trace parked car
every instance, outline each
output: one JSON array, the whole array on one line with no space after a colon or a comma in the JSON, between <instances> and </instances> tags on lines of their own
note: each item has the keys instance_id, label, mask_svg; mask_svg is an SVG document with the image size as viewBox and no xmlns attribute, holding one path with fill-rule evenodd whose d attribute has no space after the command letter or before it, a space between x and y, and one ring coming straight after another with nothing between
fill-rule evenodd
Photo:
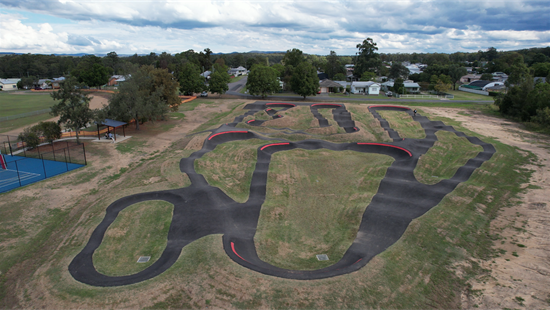
<instances>
[{"instance_id":1,"label":"parked car","mask_svg":"<svg viewBox=\"0 0 550 310\"><path fill-rule=\"evenodd\" d=\"M388 91L388 93L387 91L385 95L389 97L392 97L393 95L391 91Z\"/></svg>"},{"instance_id":2,"label":"parked car","mask_svg":"<svg viewBox=\"0 0 550 310\"><path fill-rule=\"evenodd\" d=\"M200 97L208 97L208 92L207 91L203 91L200 95Z\"/></svg>"}]
</instances>

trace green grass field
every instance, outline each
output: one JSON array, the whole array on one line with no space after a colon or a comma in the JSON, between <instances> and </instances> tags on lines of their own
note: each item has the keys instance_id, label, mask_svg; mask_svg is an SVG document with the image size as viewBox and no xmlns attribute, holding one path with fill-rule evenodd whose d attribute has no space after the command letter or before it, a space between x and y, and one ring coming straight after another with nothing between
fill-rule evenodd
<instances>
[{"instance_id":1,"label":"green grass field","mask_svg":"<svg viewBox=\"0 0 550 310\"><path fill-rule=\"evenodd\" d=\"M438 140L428 152L420 157L418 164L414 172L417 179L421 182L427 184L434 184L444 179L449 179L456 173L457 169L465 164L470 158L474 158L479 152L484 151L482 147L477 145L471 144L466 138L457 136L453 133L441 131L436 133Z\"/></svg>"},{"instance_id":2,"label":"green grass field","mask_svg":"<svg viewBox=\"0 0 550 310\"><path fill-rule=\"evenodd\" d=\"M492 102L494 101L494 97L481 95L457 90L451 90L446 92L454 96L454 98L450 100L472 100L487 101Z\"/></svg>"},{"instance_id":3,"label":"green grass field","mask_svg":"<svg viewBox=\"0 0 550 310\"><path fill-rule=\"evenodd\" d=\"M2 109L2 116L9 116L21 114L50 108L54 103L54 101L48 92L48 94L22 93L15 94L9 93L4 93L0 92L0 105Z\"/></svg>"},{"instance_id":4,"label":"green grass field","mask_svg":"<svg viewBox=\"0 0 550 310\"><path fill-rule=\"evenodd\" d=\"M390 127L399 133L402 138L407 138L422 139L426 137L424 130L418 122L414 121L412 117L405 112L397 111L379 111L380 116L385 119L389 123Z\"/></svg>"},{"instance_id":5,"label":"green grass field","mask_svg":"<svg viewBox=\"0 0 550 310\"><path fill-rule=\"evenodd\" d=\"M206 154L194 163L196 171L204 176L209 184L220 188L229 196L235 200L242 203L248 199L251 179L256 164L257 148L262 145L266 144L266 140L254 139L242 141L235 141L217 146L213 151Z\"/></svg>"},{"instance_id":6,"label":"green grass field","mask_svg":"<svg viewBox=\"0 0 550 310\"><path fill-rule=\"evenodd\" d=\"M299 149L285 152L279 152L273 155L268 175L267 192L266 201L262 208L255 239L258 254L261 259L276 266L287 269L302 270L319 269L331 265L340 259L356 237L362 214L378 189L379 183L394 159L388 156L347 151L338 152L325 150L309 151ZM315 254L328 254L330 261L317 261Z\"/></svg>"},{"instance_id":7,"label":"green grass field","mask_svg":"<svg viewBox=\"0 0 550 310\"><path fill-rule=\"evenodd\" d=\"M0 117L17 115L25 113L48 109L54 104L54 101L49 94L42 94L17 92L17 94L11 93L4 93L0 92ZM39 114L0 122L0 133L23 127L37 122L44 121L53 117L48 113L43 113Z\"/></svg>"},{"instance_id":8,"label":"green grass field","mask_svg":"<svg viewBox=\"0 0 550 310\"><path fill-rule=\"evenodd\" d=\"M494 145L497 153L437 206L412 222L401 239L357 272L332 278L310 281L289 280L260 274L231 261L223 249L221 235L210 235L185 246L176 264L158 277L133 285L112 288L94 287L75 281L69 273L67 266L86 244L92 232L104 217L106 207L117 199L138 193L190 186L188 178L179 171L179 160L200 149L201 145L192 145L193 137L178 135L167 148L154 149L149 143L173 128L149 124L135 135L137 141L148 141L119 147L112 144L90 144L86 147L90 166L0 195L0 308L129 308L164 309L218 308L243 309L359 309L381 308L404 309L460 309L462 295L478 294L468 281L490 274L480 265L502 254L495 242L500 238L491 231L491 222L499 212L518 203L532 172L524 166L533 162L533 155L469 131L450 119L430 117ZM275 154L268 176L268 199L261 213L256 238L260 255L273 255L271 263L302 269L318 268L318 263L310 258L314 254L327 254L333 263L347 246L357 224L357 217L370 199L391 158L345 152L292 150ZM137 204L124 211L107 236L110 240L95 257L106 273L130 273L145 267L134 262L138 255L155 256L163 246L165 226L172 211L170 206ZM440 146L420 160L424 170L414 173L446 178L453 174L456 166L475 155L476 150L444 133L438 133ZM237 182L230 177L236 170L230 166L240 164L239 169L248 169L255 155L249 151L235 152L236 146L231 143L220 147L202 160L212 166L223 165L225 170L219 172L220 188L241 200L246 196L246 175ZM235 101L228 112L213 113L195 132L215 128L242 113L243 102ZM348 109L359 123L374 128L375 122L362 105L348 104ZM365 129L372 141L383 141L388 138L383 132ZM241 141L248 148L253 149L257 142ZM430 157L443 159L437 163L428 163ZM410 120L402 119L404 128L414 127L407 124ZM131 232L136 225L144 232ZM157 246L150 249L144 239ZM449 150L456 154L447 157ZM548 296L534 296L543 300Z\"/></svg>"},{"instance_id":9,"label":"green grass field","mask_svg":"<svg viewBox=\"0 0 550 310\"><path fill-rule=\"evenodd\" d=\"M111 276L120 276L133 274L145 269L155 262L160 256L166 246L168 230L172 221L173 209L173 205L163 201L150 201L139 203L132 205L121 211L119 216L109 228L100 247L95 252L93 257L94 265L100 273ZM142 256L150 256L150 260L145 263L135 263ZM141 242L134 242L139 239Z\"/></svg>"}]
</instances>

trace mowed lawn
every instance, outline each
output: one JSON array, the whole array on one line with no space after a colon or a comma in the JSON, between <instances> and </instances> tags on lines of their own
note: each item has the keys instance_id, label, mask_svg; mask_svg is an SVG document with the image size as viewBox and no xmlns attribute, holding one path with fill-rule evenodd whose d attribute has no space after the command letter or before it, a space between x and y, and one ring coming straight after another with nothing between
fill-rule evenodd
<instances>
[{"instance_id":1,"label":"mowed lawn","mask_svg":"<svg viewBox=\"0 0 550 310\"><path fill-rule=\"evenodd\" d=\"M0 117L16 115L50 108L54 104L54 100L51 98L50 94L39 94L29 93L11 94L0 93Z\"/></svg>"},{"instance_id":2,"label":"mowed lawn","mask_svg":"<svg viewBox=\"0 0 550 310\"><path fill-rule=\"evenodd\" d=\"M462 91L456 90L451 90L446 92L454 96L454 98L450 100L472 100L485 101L489 101L493 102L494 101L494 97L481 95Z\"/></svg>"},{"instance_id":3,"label":"mowed lawn","mask_svg":"<svg viewBox=\"0 0 550 310\"><path fill-rule=\"evenodd\" d=\"M44 110L50 108L54 103L54 101L49 94L21 93L16 94L10 93L9 94L0 92L0 117L12 116L30 112ZM25 126L52 118L52 117L48 112L14 119L12 119L0 122L0 133L7 132L14 129L20 128Z\"/></svg>"}]
</instances>

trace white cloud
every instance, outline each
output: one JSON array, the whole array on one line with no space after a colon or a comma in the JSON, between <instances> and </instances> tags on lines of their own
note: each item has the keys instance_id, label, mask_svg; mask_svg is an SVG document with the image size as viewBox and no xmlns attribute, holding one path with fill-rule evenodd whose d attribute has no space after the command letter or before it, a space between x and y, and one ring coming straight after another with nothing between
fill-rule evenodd
<instances>
[{"instance_id":1,"label":"white cloud","mask_svg":"<svg viewBox=\"0 0 550 310\"><path fill-rule=\"evenodd\" d=\"M190 49L201 50L208 47L215 52L225 52L259 50L283 50L299 48L308 53L328 54L331 49L341 54L355 55L355 45L368 37L373 37L383 53L406 52L435 52L474 51L494 46L500 49L545 45L550 40L545 13L550 13L550 3L540 0L492 1L488 2L471 0L441 1L430 0L424 1L318 1L216 0L194 1L179 0L118 2L104 0L84 1L2 0L0 8L17 8L48 16L47 23L37 23L16 14L1 14L0 25L4 31L0 35L0 51L48 53L104 53L115 50L118 54L160 52L176 53ZM72 20L74 24L55 24L52 15Z\"/></svg>"}]
</instances>

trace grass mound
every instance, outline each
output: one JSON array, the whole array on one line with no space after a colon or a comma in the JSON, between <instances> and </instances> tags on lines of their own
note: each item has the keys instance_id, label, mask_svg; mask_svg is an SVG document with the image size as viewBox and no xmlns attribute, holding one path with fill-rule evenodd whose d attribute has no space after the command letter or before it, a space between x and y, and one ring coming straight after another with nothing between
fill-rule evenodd
<instances>
[{"instance_id":1,"label":"grass mound","mask_svg":"<svg viewBox=\"0 0 550 310\"><path fill-rule=\"evenodd\" d=\"M450 132L440 131L435 134L439 138L431 149L425 154L421 156L414 171L415 176L419 182L427 184L435 184L444 179L449 179L455 174L459 167L463 166L470 159L475 157L479 152L484 151L482 147L477 145L471 144L466 138L457 136Z\"/></svg>"},{"instance_id":2,"label":"grass mound","mask_svg":"<svg viewBox=\"0 0 550 310\"><path fill-rule=\"evenodd\" d=\"M383 155L344 151L317 150L311 151L298 149L290 151L274 153L268 175L267 192L266 201L262 208L255 241L259 257L266 262L282 268L298 270L318 269L333 264L341 258L355 238L363 212L373 197L393 158ZM330 260L321 262L316 259L316 254L327 254Z\"/></svg>"},{"instance_id":3,"label":"grass mound","mask_svg":"<svg viewBox=\"0 0 550 310\"><path fill-rule=\"evenodd\" d=\"M425 132L421 125L417 122L409 115L405 112L399 111L378 111L381 117L385 119L389 123L390 127L399 133L400 137L405 138L422 139L426 138Z\"/></svg>"},{"instance_id":4,"label":"grass mound","mask_svg":"<svg viewBox=\"0 0 550 310\"><path fill-rule=\"evenodd\" d=\"M108 229L100 246L94 254L93 259L96 270L103 274L111 276L120 276L133 274L145 269L153 263L159 258L167 244L167 236L173 213L173 205L166 201L151 201L143 202L132 205L121 211L117 218ZM152 256L148 263L137 263L139 256Z\"/></svg>"},{"instance_id":5,"label":"grass mound","mask_svg":"<svg viewBox=\"0 0 550 310\"><path fill-rule=\"evenodd\" d=\"M259 146L267 143L266 141L258 139L250 139L242 141L234 141L218 145L213 151L206 154L201 158L195 161L195 167L196 171L204 176L210 185L218 187L237 202L244 202L248 199L251 179L255 166L257 158L257 149Z\"/></svg>"}]
</instances>

